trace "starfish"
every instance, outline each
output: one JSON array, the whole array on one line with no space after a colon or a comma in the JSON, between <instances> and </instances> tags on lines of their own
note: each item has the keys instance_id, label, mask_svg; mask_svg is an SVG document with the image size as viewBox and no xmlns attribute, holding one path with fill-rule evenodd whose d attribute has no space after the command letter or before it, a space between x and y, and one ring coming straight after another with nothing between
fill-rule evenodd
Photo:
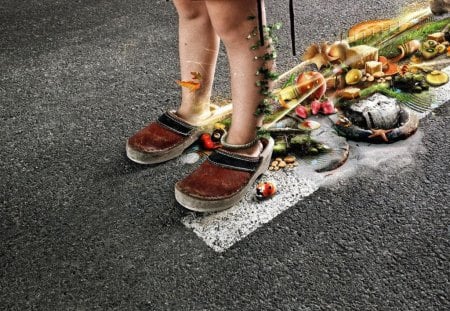
<instances>
[{"instance_id":1,"label":"starfish","mask_svg":"<svg viewBox=\"0 0 450 311\"><path fill-rule=\"evenodd\" d=\"M392 132L392 129L388 130L380 129L371 129L372 133L373 134L368 137L370 138L374 138L379 137L385 142L389 142L389 140L387 136L385 135Z\"/></svg>"}]
</instances>

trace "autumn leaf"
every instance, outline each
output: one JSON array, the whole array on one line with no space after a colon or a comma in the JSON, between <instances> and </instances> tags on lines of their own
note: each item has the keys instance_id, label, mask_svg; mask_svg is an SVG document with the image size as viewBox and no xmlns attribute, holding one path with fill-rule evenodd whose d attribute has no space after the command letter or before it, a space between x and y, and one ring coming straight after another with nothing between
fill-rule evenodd
<instances>
[{"instance_id":1,"label":"autumn leaf","mask_svg":"<svg viewBox=\"0 0 450 311\"><path fill-rule=\"evenodd\" d=\"M176 82L179 86L188 88L191 92L193 92L199 89L200 89L201 85L199 82L189 81L184 81L176 80Z\"/></svg>"}]
</instances>

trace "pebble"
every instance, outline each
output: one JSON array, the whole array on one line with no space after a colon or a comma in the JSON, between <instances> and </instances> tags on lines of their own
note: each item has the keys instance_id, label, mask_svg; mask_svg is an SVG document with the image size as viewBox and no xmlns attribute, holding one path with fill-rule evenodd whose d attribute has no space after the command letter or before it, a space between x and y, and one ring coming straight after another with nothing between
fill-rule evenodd
<instances>
[{"instance_id":1,"label":"pebble","mask_svg":"<svg viewBox=\"0 0 450 311\"><path fill-rule=\"evenodd\" d=\"M192 152L194 153L189 153L182 156L181 158L181 162L187 164L193 164L197 162L200 158L200 155L198 153Z\"/></svg>"}]
</instances>

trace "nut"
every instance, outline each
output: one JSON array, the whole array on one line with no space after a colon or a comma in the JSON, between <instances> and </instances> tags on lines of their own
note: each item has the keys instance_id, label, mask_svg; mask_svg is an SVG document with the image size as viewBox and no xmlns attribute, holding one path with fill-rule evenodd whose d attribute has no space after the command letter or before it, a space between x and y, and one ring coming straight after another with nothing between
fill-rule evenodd
<instances>
[{"instance_id":1,"label":"nut","mask_svg":"<svg viewBox=\"0 0 450 311\"><path fill-rule=\"evenodd\" d=\"M288 164L294 163L296 161L296 157L292 155L288 155L290 156L286 156L284 159L284 161Z\"/></svg>"},{"instance_id":2,"label":"nut","mask_svg":"<svg viewBox=\"0 0 450 311\"><path fill-rule=\"evenodd\" d=\"M383 77L385 75L384 72L380 71L378 72L376 72L373 74L374 78L378 78L376 79Z\"/></svg>"}]
</instances>

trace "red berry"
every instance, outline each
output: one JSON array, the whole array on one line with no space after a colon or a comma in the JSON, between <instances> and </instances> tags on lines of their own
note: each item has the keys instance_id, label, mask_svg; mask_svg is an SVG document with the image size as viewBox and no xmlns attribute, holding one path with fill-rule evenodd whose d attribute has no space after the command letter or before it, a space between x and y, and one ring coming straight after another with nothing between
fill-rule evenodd
<instances>
[{"instance_id":1,"label":"red berry","mask_svg":"<svg viewBox=\"0 0 450 311\"><path fill-rule=\"evenodd\" d=\"M327 100L323 102L322 101L321 107L322 113L326 115L333 114L335 113L335 108L333 102L331 100Z\"/></svg>"},{"instance_id":2,"label":"red berry","mask_svg":"<svg viewBox=\"0 0 450 311\"><path fill-rule=\"evenodd\" d=\"M317 115L319 112L321 108L321 104L319 100L314 100L311 104L311 111L313 115Z\"/></svg>"},{"instance_id":3,"label":"red berry","mask_svg":"<svg viewBox=\"0 0 450 311\"><path fill-rule=\"evenodd\" d=\"M295 110L296 114L301 118L306 119L308 117L308 113L306 107L305 107L301 105L299 105Z\"/></svg>"}]
</instances>

